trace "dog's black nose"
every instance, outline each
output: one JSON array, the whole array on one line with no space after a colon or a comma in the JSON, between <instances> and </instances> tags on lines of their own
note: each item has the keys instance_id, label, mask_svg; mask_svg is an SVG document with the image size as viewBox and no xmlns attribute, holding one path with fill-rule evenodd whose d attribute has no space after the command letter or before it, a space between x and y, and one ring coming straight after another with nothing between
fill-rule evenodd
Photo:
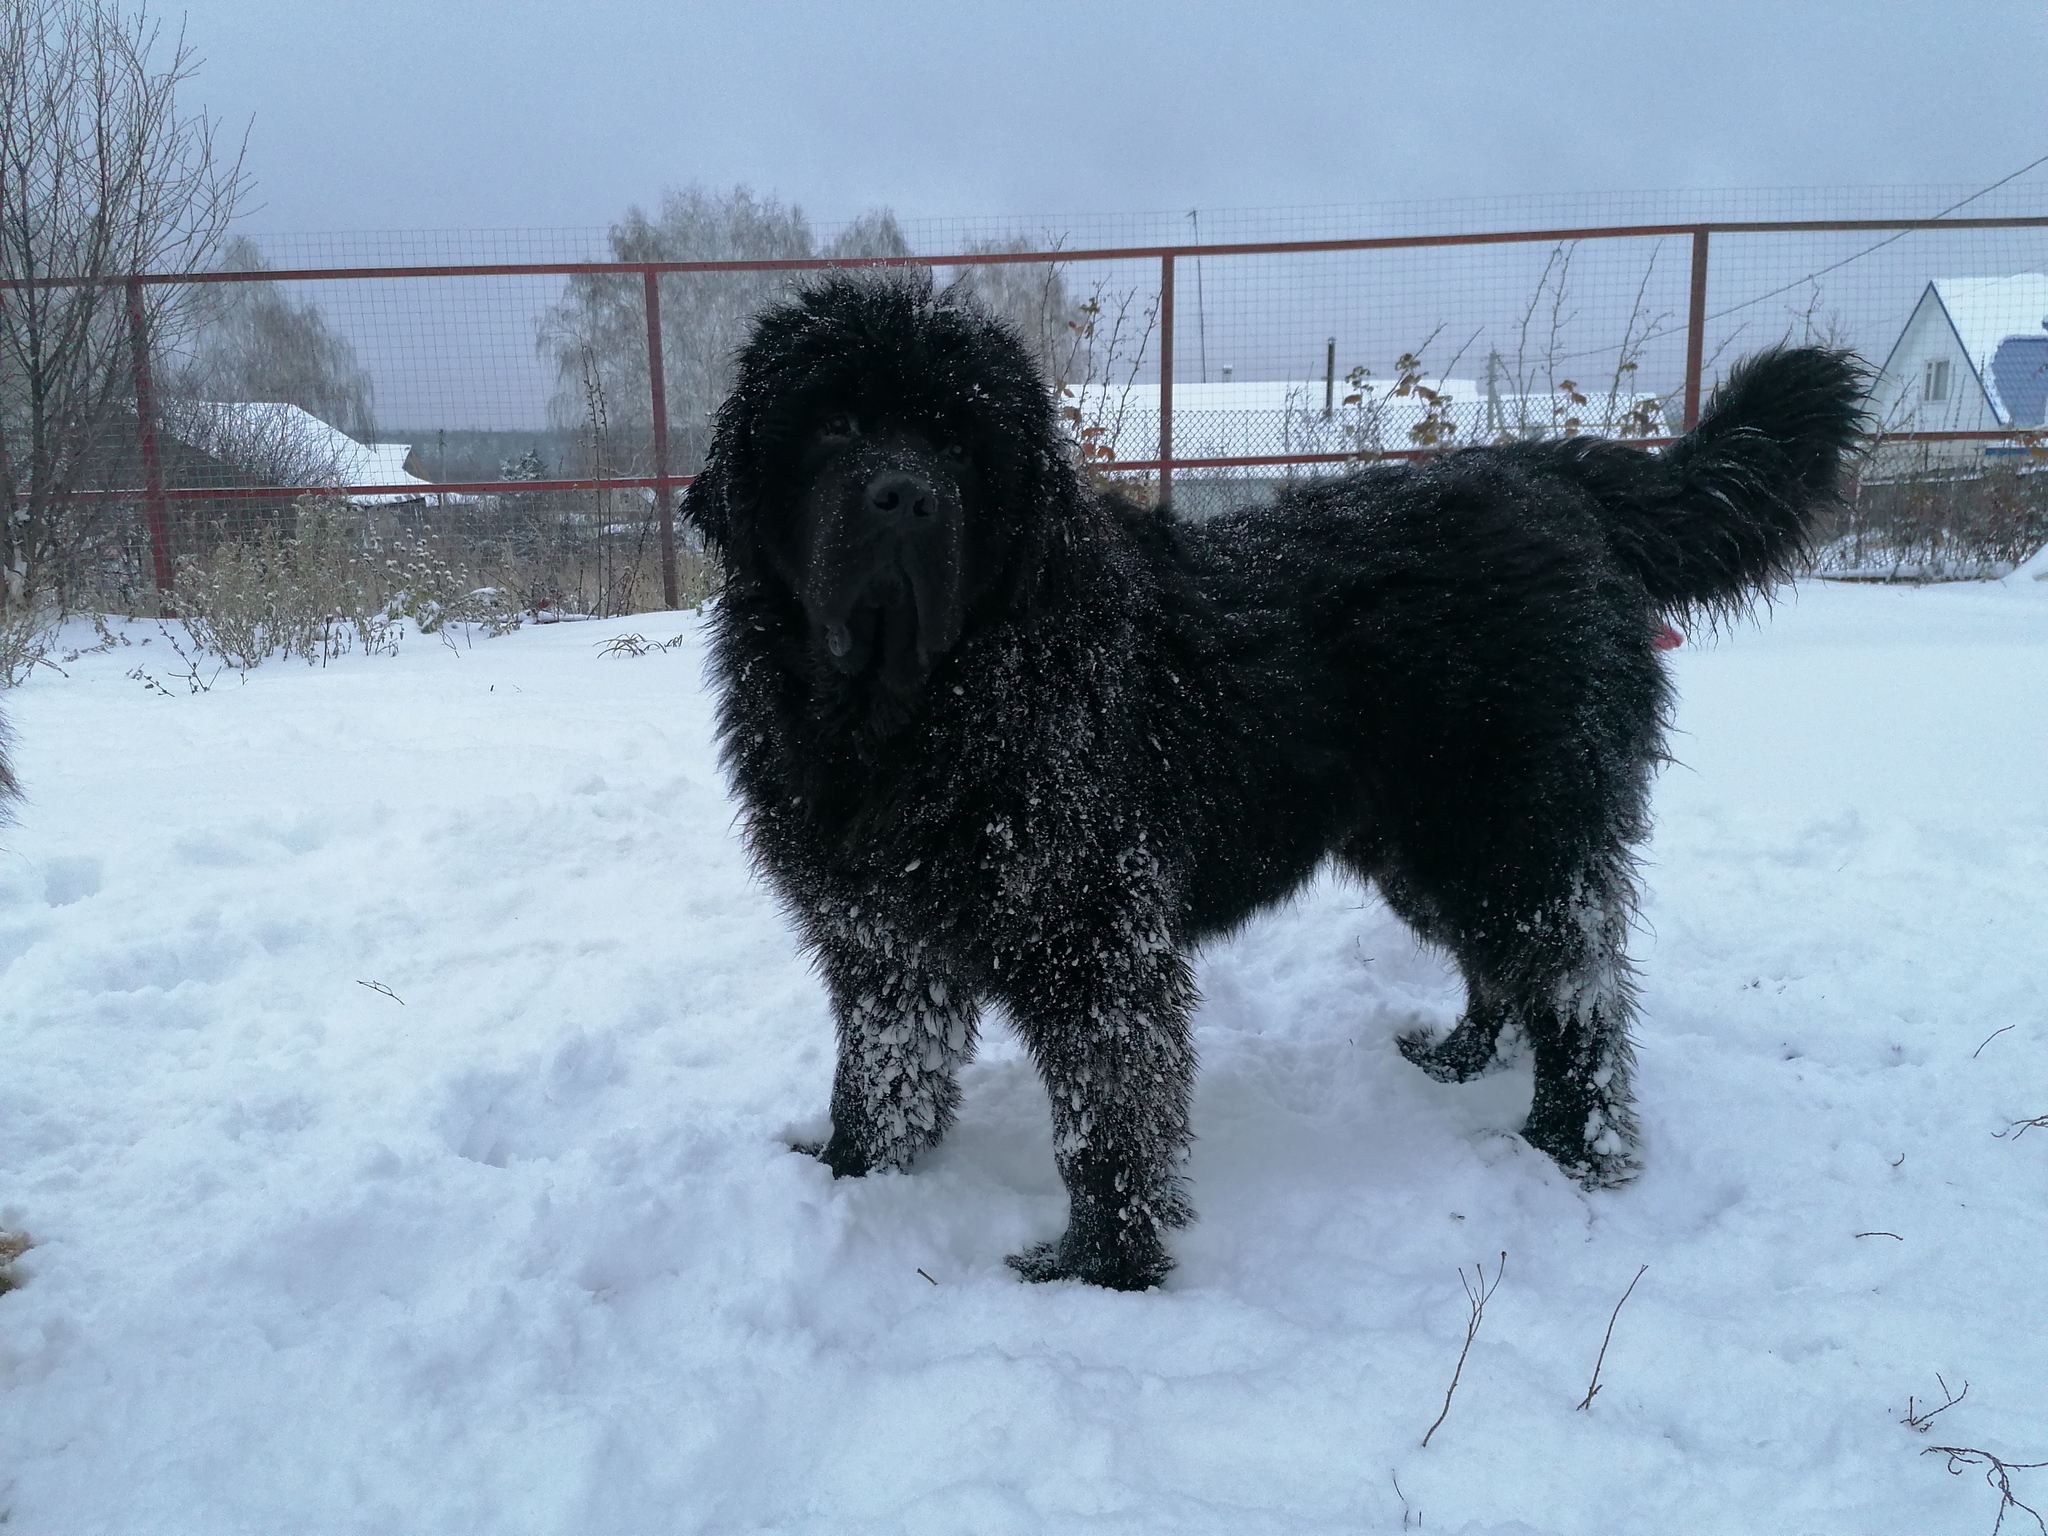
<instances>
[{"instance_id":1,"label":"dog's black nose","mask_svg":"<svg viewBox=\"0 0 2048 1536\"><path fill-rule=\"evenodd\" d=\"M932 485L913 474L899 470L887 470L871 478L865 490L865 505L870 512L891 524L906 524L929 518L935 510L936 498Z\"/></svg>"}]
</instances>

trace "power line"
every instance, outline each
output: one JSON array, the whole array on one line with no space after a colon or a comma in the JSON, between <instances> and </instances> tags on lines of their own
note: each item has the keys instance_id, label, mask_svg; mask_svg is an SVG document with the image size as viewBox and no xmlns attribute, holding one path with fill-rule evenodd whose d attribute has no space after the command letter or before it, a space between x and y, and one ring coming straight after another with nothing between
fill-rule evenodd
<instances>
[{"instance_id":1,"label":"power line","mask_svg":"<svg viewBox=\"0 0 2048 1536\"><path fill-rule=\"evenodd\" d=\"M1715 320L1794 290L1892 244L1915 232L1909 229L1902 229L1862 250L1807 275L1795 281L1709 315L1706 319ZM1945 218L2032 170L2048 163L2048 155L2044 155L2012 173L1984 187L1933 215L1935 219Z\"/></svg>"},{"instance_id":2,"label":"power line","mask_svg":"<svg viewBox=\"0 0 2048 1536\"><path fill-rule=\"evenodd\" d=\"M1909 235L1923 231L1902 229L1867 247L1791 282L1713 312L1703 317L1708 322L1720 319L1800 288L1895 243ZM2048 163L2048 155L2044 155L2013 172L1957 201L1931 217L1944 218L1977 201L2007 184ZM1614 349L1606 347L1596 347L1559 355L1559 361L1602 355ZM1646 331L1642 339L1647 341L1680 333L1681 327L1670 326Z\"/></svg>"}]
</instances>

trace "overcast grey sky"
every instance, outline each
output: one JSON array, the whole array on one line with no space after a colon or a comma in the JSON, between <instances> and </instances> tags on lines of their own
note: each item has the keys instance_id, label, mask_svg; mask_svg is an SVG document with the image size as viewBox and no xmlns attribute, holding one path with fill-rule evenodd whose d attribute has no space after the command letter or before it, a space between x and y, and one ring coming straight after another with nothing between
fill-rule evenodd
<instances>
[{"instance_id":1,"label":"overcast grey sky","mask_svg":"<svg viewBox=\"0 0 2048 1536\"><path fill-rule=\"evenodd\" d=\"M703 4L602 0L573 5L464 0L191 0L186 34L206 62L188 97L249 134L258 232L602 225L673 184L748 185L798 202L821 224L885 203L907 218L1370 203L1397 199L1636 189L1987 182L2048 151L2048 0L1581 0L1371 4L1036 3Z\"/></svg>"}]
</instances>

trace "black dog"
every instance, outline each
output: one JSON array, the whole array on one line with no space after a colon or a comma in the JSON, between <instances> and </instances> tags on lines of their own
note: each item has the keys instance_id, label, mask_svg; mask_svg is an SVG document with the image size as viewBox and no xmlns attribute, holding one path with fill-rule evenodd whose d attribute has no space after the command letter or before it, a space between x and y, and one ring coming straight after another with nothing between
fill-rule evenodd
<instances>
[{"instance_id":1,"label":"black dog","mask_svg":"<svg viewBox=\"0 0 2048 1536\"><path fill-rule=\"evenodd\" d=\"M829 983L840 1047L824 1161L840 1176L905 1165L948 1130L984 1001L1002 1005L1047 1083L1071 1218L1065 1235L1011 1260L1025 1275L1143 1288L1171 1267L1162 1233L1191 1217L1179 1171L1189 1142L1191 948L1298 889L1326 858L1376 884L1397 913L1461 964L1470 1004L1450 1037L1402 1041L1407 1056L1440 1079L1472 1077L1511 1024L1533 1045L1537 1089L1523 1135L1589 1187L1625 1181L1637 1169L1630 1078L1632 864L1671 694L1653 641L1664 615L1737 610L1789 572L1859 426L1860 372L1844 354L1812 349L1772 351L1735 370L1694 432L1661 456L1588 438L1473 449L1288 490L1276 504L1193 525L1091 488L1075 470L1044 382L1013 333L922 281L833 278L759 318L685 512L727 563L714 647L726 763L746 807L746 835Z\"/></svg>"}]
</instances>

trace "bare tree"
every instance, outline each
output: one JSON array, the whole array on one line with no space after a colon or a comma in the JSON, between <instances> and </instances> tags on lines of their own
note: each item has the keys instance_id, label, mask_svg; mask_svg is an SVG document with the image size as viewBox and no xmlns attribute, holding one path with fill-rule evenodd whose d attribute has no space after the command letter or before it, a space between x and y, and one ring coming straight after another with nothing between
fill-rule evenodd
<instances>
[{"instance_id":1,"label":"bare tree","mask_svg":"<svg viewBox=\"0 0 2048 1536\"><path fill-rule=\"evenodd\" d=\"M283 403L296 406L363 443L375 439L372 384L347 338L332 331L317 303L296 303L274 283L252 281L196 285L188 317L192 328L188 351L165 367L165 391L193 401ZM239 237L229 242L219 266L225 271L263 272L268 265L252 242Z\"/></svg>"},{"instance_id":2,"label":"bare tree","mask_svg":"<svg viewBox=\"0 0 2048 1536\"><path fill-rule=\"evenodd\" d=\"M167 41L144 5L129 9L118 0L10 0L0 18L0 558L7 604L61 603L118 529L120 510L73 497L109 464L108 442L134 438L129 296L109 279L124 273L196 271L214 260L245 185L240 148L216 144L216 124L202 113L180 115L176 92L199 65L181 32ZM165 286L137 289L145 334L161 345L176 320Z\"/></svg>"},{"instance_id":3,"label":"bare tree","mask_svg":"<svg viewBox=\"0 0 2048 1536\"><path fill-rule=\"evenodd\" d=\"M541 322L536 346L556 366L558 384L552 408L556 426L588 434L593 378L607 405L612 474L638 473L652 435L643 284L634 276L578 275ZM892 213L876 209L858 219L820 252L802 209L738 186L725 193L696 186L667 192L655 217L634 206L610 232L611 257L618 261L704 261L907 255L910 250ZM708 446L710 416L729 387L731 360L754 313L803 279L803 273L745 271L668 274L659 279L671 471L693 473Z\"/></svg>"},{"instance_id":4,"label":"bare tree","mask_svg":"<svg viewBox=\"0 0 2048 1536\"><path fill-rule=\"evenodd\" d=\"M950 289L972 294L987 310L1010 325L1026 343L1048 380L1065 379L1062 371L1075 349L1074 339L1089 318L1070 297L1061 263L1047 261L962 266L951 281ZM967 254L1005 254L1027 252L1036 248L1028 238L1019 235L1008 240L976 242L967 247Z\"/></svg>"},{"instance_id":5,"label":"bare tree","mask_svg":"<svg viewBox=\"0 0 2048 1536\"><path fill-rule=\"evenodd\" d=\"M870 210L858 216L827 243L822 252L824 256L833 258L906 257L913 253L891 209L884 207Z\"/></svg>"}]
</instances>

